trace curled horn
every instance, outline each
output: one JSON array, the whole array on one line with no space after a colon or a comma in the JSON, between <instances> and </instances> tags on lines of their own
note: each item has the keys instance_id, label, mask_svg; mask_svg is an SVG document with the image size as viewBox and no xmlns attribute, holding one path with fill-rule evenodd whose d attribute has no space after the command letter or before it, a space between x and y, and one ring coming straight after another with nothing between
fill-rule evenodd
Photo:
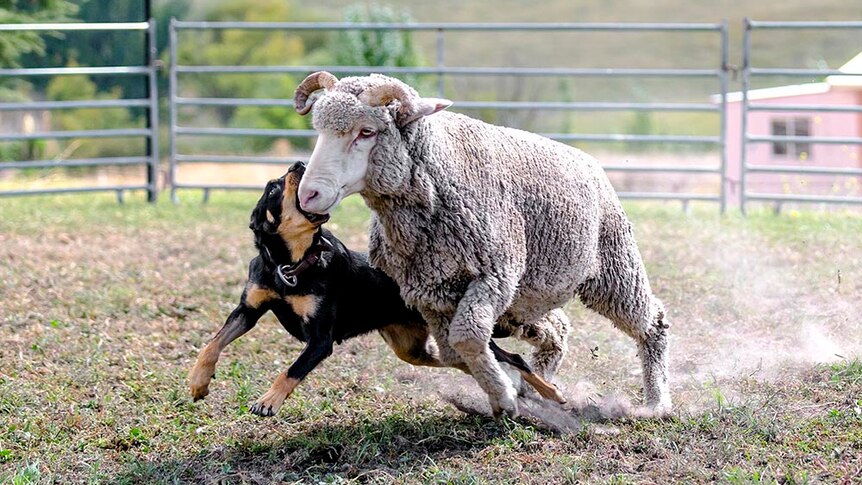
<instances>
[{"instance_id":1,"label":"curled horn","mask_svg":"<svg viewBox=\"0 0 862 485\"><path fill-rule=\"evenodd\" d=\"M359 97L360 101L370 106L383 106L388 105L391 101L396 100L401 104L399 111L404 114L412 113L414 109L414 105L413 100L414 96L406 87L399 84L387 83L370 88L362 93Z\"/></svg>"},{"instance_id":2,"label":"curled horn","mask_svg":"<svg viewBox=\"0 0 862 485\"><path fill-rule=\"evenodd\" d=\"M296 89L294 99L295 109L301 115L305 115L310 111L313 104L307 102L312 93L322 88L327 90L332 88L338 80L333 74L325 71L318 71L307 76Z\"/></svg>"}]
</instances>

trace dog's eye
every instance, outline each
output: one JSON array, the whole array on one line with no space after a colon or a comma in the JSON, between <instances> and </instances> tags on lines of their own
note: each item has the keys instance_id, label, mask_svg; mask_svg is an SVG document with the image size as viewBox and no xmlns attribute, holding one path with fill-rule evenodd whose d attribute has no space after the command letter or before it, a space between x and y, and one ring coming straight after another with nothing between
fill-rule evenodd
<instances>
[{"instance_id":1,"label":"dog's eye","mask_svg":"<svg viewBox=\"0 0 862 485\"><path fill-rule=\"evenodd\" d=\"M359 134L359 138L368 138L373 136L377 134L377 132L375 129L366 127L361 130Z\"/></svg>"},{"instance_id":2,"label":"dog's eye","mask_svg":"<svg viewBox=\"0 0 862 485\"><path fill-rule=\"evenodd\" d=\"M272 197L276 196L279 190L279 186L275 186L271 188L268 195L270 196L268 197Z\"/></svg>"}]
</instances>

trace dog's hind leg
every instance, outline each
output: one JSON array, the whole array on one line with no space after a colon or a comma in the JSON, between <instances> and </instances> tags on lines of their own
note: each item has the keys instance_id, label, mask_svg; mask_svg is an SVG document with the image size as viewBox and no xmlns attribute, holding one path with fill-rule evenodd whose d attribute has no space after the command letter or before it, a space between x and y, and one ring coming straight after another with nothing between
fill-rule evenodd
<instances>
[{"instance_id":1,"label":"dog's hind leg","mask_svg":"<svg viewBox=\"0 0 862 485\"><path fill-rule=\"evenodd\" d=\"M542 397L553 400L559 403L563 404L567 401L557 387L544 379L534 371L524 360L519 354L506 351L501 348L491 339L489 346L495 357L498 362L505 363L515 368L520 374L522 379L536 390Z\"/></svg>"},{"instance_id":2,"label":"dog's hind leg","mask_svg":"<svg viewBox=\"0 0 862 485\"><path fill-rule=\"evenodd\" d=\"M270 291L251 284L244 292L240 303L231 313L223 326L198 355L196 363L190 373L188 383L191 395L195 401L202 399L209 393L208 387L214 374L220 354L226 346L252 329L260 318L267 310L266 303L271 296Z\"/></svg>"},{"instance_id":3,"label":"dog's hind leg","mask_svg":"<svg viewBox=\"0 0 862 485\"><path fill-rule=\"evenodd\" d=\"M430 335L427 327L407 324L393 324L378 330L381 336L398 358L412 365L418 366L439 367L446 366L439 360L437 345Z\"/></svg>"}]
</instances>

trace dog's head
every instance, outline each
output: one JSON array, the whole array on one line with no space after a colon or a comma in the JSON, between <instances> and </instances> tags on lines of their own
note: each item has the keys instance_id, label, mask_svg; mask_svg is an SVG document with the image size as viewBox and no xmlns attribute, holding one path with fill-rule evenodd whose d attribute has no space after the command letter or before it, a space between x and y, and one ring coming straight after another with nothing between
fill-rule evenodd
<instances>
[{"instance_id":1,"label":"dog's head","mask_svg":"<svg viewBox=\"0 0 862 485\"><path fill-rule=\"evenodd\" d=\"M263 233L272 235L279 234L285 241L312 233L330 218L328 214L315 214L303 211L298 203L297 192L300 181L305 170L305 164L301 162L296 162L283 177L269 181L251 216L249 228L257 234Z\"/></svg>"}]
</instances>

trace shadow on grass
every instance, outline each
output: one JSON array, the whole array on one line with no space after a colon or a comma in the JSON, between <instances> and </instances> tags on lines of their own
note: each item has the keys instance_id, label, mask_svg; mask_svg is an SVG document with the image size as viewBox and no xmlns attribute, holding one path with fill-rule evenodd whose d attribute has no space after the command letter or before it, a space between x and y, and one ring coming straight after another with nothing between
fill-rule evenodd
<instances>
[{"instance_id":1,"label":"shadow on grass","mask_svg":"<svg viewBox=\"0 0 862 485\"><path fill-rule=\"evenodd\" d=\"M249 436L235 436L185 457L175 456L153 461L141 459L129 462L125 470L108 481L113 483L230 482L268 483L277 481L322 480L336 476L346 479L364 477L392 478L408 474L418 478L425 474L436 475L437 461L453 457L474 460L474 453L491 445L518 446L519 425L511 426L478 416L414 416L399 414L372 419L362 418L349 424L316 423L306 426L308 430L288 425L260 439ZM531 429L530 433L543 433Z\"/></svg>"}]
</instances>

